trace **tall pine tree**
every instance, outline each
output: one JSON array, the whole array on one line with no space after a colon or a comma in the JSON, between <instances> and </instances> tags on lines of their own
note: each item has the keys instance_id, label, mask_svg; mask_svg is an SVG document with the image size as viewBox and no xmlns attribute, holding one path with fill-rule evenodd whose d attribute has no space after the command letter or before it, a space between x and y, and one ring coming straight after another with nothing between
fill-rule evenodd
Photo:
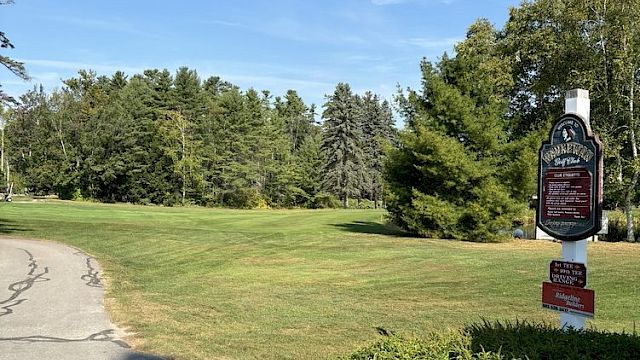
<instances>
[{"instance_id":1,"label":"tall pine tree","mask_svg":"<svg viewBox=\"0 0 640 360\"><path fill-rule=\"evenodd\" d=\"M355 97L352 93L349 84L339 82L333 94L327 97L327 101L324 106L325 110L322 115L324 119L321 148L325 158L322 170L323 174L322 185L325 190L339 197L342 201L343 207L348 208L348 197L360 197L362 184L366 183L366 165L362 148L363 136L360 123L361 113Z\"/></svg>"}]
</instances>

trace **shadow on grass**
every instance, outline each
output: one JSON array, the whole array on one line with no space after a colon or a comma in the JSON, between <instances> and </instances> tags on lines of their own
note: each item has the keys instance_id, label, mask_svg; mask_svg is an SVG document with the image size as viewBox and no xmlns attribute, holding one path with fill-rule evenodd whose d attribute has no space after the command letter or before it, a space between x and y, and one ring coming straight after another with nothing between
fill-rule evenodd
<instances>
[{"instance_id":1,"label":"shadow on grass","mask_svg":"<svg viewBox=\"0 0 640 360\"><path fill-rule=\"evenodd\" d=\"M484 321L483 323L475 324L466 327L465 332L471 339L471 348L473 352L488 351L499 353L507 359L576 359L640 359L640 338L637 334L613 333L591 329L585 330L575 330L571 328L565 331L549 324L540 324L524 322L506 323Z\"/></svg>"},{"instance_id":2,"label":"shadow on grass","mask_svg":"<svg viewBox=\"0 0 640 360\"><path fill-rule=\"evenodd\" d=\"M402 237L413 237L412 235L396 227L391 225L387 225L374 222L355 221L349 223L333 224L333 226L344 231L349 232L386 235Z\"/></svg>"},{"instance_id":3,"label":"shadow on grass","mask_svg":"<svg viewBox=\"0 0 640 360\"><path fill-rule=\"evenodd\" d=\"M5 234L3 235L10 234L15 232L19 232L27 231L31 230L27 228L14 221L5 219L0 219L0 235Z\"/></svg>"}]
</instances>

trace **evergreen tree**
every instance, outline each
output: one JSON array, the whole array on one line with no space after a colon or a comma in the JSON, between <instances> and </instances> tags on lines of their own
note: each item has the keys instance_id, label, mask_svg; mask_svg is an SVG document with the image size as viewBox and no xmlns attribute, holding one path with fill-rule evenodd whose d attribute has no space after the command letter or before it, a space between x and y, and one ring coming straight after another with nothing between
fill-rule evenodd
<instances>
[{"instance_id":1,"label":"evergreen tree","mask_svg":"<svg viewBox=\"0 0 640 360\"><path fill-rule=\"evenodd\" d=\"M325 190L337 196L342 200L343 206L348 208L348 197L360 197L362 184L366 183L366 167L362 146L363 137L361 127L361 117L356 98L352 93L349 85L345 83L339 83L332 95L327 97L322 116L324 120L321 147L325 160L322 167L323 176L322 185Z\"/></svg>"},{"instance_id":2,"label":"evergreen tree","mask_svg":"<svg viewBox=\"0 0 640 360\"><path fill-rule=\"evenodd\" d=\"M481 22L470 28L467 40L457 46L460 58L450 59L445 56L436 68L426 61L422 63L423 87L421 93L413 91L400 103L412 108L403 110L404 114L412 114L400 139L401 147L391 152L386 169L386 177L389 184L388 210L395 222L411 231L424 236L466 239L477 241L493 241L510 228L512 219L518 214L519 208L499 175L498 166L504 157L506 140L502 117L506 109L506 102L501 94L499 66L489 66L494 56L487 46L494 31ZM468 73L477 74L471 81Z\"/></svg>"},{"instance_id":3,"label":"evergreen tree","mask_svg":"<svg viewBox=\"0 0 640 360\"><path fill-rule=\"evenodd\" d=\"M384 151L386 147L390 146L394 136L394 132L392 124L392 114L388 101L380 102L378 96L367 91L362 98L360 104L362 116L363 150L365 156L369 183L365 184L362 190L374 203L374 207L378 208L378 200L381 199L383 191L383 180L382 175L384 159Z\"/></svg>"},{"instance_id":4,"label":"evergreen tree","mask_svg":"<svg viewBox=\"0 0 640 360\"><path fill-rule=\"evenodd\" d=\"M16 76L21 79L25 81L30 79L23 62L18 61L4 55L0 55L0 64L7 69ZM16 48L4 32L0 31L0 49L11 49ZM15 99L9 96L1 90L2 85L0 83L0 105L7 103L16 103ZM0 2L0 5L6 5L12 2Z\"/></svg>"}]
</instances>

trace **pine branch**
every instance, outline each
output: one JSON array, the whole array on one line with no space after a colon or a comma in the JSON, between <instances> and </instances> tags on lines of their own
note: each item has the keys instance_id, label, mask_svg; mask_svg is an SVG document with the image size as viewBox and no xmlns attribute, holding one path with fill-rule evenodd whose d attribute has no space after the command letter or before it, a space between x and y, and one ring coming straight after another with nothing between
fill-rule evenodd
<instances>
[{"instance_id":1,"label":"pine branch","mask_svg":"<svg viewBox=\"0 0 640 360\"><path fill-rule=\"evenodd\" d=\"M0 56L0 63L4 66L15 75L25 81L29 81L31 79L27 73L23 63L11 59L5 56Z\"/></svg>"}]
</instances>

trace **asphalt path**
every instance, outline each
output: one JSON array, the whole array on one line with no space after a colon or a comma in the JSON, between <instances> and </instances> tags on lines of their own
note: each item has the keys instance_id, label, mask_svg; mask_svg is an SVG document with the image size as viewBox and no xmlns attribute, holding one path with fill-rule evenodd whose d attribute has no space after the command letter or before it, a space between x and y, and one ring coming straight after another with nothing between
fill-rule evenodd
<instances>
[{"instance_id":1,"label":"asphalt path","mask_svg":"<svg viewBox=\"0 0 640 360\"><path fill-rule=\"evenodd\" d=\"M161 358L132 351L127 343L121 339L117 327L111 323L103 305L103 285L100 278L100 268L95 259L76 249L53 242L1 238L0 243L0 360L18 359L25 360L59 359L72 360L78 359L135 360L159 360Z\"/></svg>"}]
</instances>

